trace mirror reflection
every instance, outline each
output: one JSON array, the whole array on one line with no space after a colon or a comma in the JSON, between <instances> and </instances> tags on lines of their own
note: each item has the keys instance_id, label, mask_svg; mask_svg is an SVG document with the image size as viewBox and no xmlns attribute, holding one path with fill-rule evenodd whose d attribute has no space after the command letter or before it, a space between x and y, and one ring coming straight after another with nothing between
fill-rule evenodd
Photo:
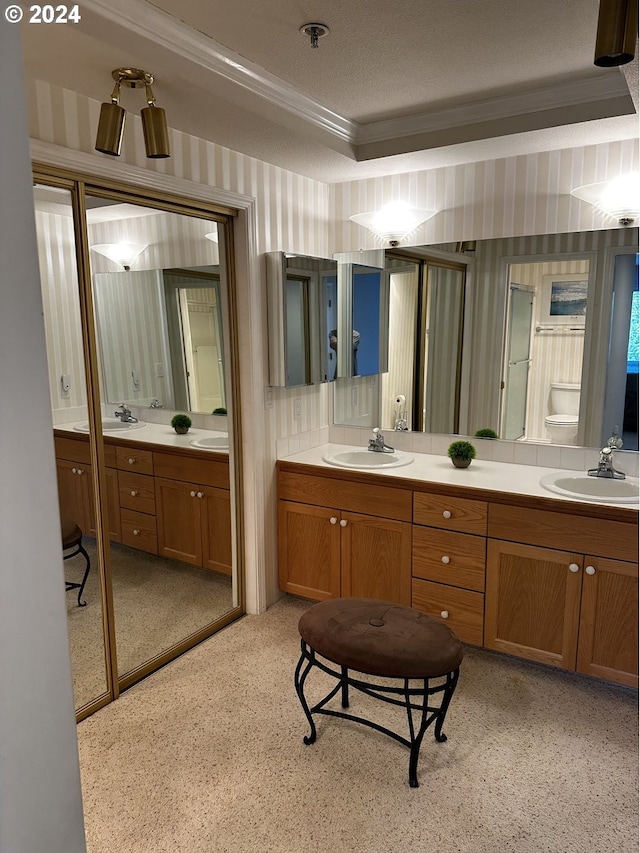
<instances>
[{"instance_id":1,"label":"mirror reflection","mask_svg":"<svg viewBox=\"0 0 640 853\"><path fill-rule=\"evenodd\" d=\"M227 406L231 384L226 270L219 260L217 244L206 238L216 226L211 221L91 196L87 198L87 235L90 248L134 243L138 251L136 259L90 251L92 296L95 309L98 364L85 366L74 241L74 224L69 192L38 186L35 191L61 515L78 525L91 567L78 607L79 587L69 588L68 599L76 707L80 709L107 691L101 584L108 576L107 594L113 598L116 673L128 685L157 661L194 641L239 604L234 538L232 410ZM102 412L104 470L98 476L91 466L91 445L99 440L90 429L85 375L90 375ZM94 500L99 500L108 528L108 553L98 558ZM83 552L65 561L65 574L71 582L85 566ZM179 435L171 424L175 412L189 413L189 432Z\"/></svg>"},{"instance_id":2,"label":"mirror reflection","mask_svg":"<svg viewBox=\"0 0 640 853\"><path fill-rule=\"evenodd\" d=\"M638 292L637 264L631 259L632 272L622 270L624 257L636 258L638 229L620 228L602 231L474 241L471 254L461 251L466 244L447 244L386 252L386 266L390 281L389 338L389 371L363 385L357 379L340 381L334 391L334 422L340 424L473 435L477 429L493 429L502 439L597 446L617 427L628 449L637 449L637 381L632 350L638 333L633 321L633 294Z\"/></svg>"}]
</instances>

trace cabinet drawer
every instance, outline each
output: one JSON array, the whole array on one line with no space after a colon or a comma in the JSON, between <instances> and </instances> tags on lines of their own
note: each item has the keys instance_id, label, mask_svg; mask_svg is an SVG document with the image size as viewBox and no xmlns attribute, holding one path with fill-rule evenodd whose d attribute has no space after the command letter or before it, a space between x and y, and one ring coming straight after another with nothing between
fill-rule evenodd
<instances>
[{"instance_id":1,"label":"cabinet drawer","mask_svg":"<svg viewBox=\"0 0 640 853\"><path fill-rule=\"evenodd\" d=\"M157 541L157 536L156 517L125 509L121 509L122 541L125 545L152 553L158 554Z\"/></svg>"},{"instance_id":2,"label":"cabinet drawer","mask_svg":"<svg viewBox=\"0 0 640 853\"><path fill-rule=\"evenodd\" d=\"M484 537L415 526L413 530L413 576L428 580L477 591L484 592L485 582L486 541Z\"/></svg>"},{"instance_id":3,"label":"cabinet drawer","mask_svg":"<svg viewBox=\"0 0 640 853\"><path fill-rule=\"evenodd\" d=\"M153 468L153 452L131 447L122 447L118 446L116 449L117 469L132 471L139 473L151 475L154 473Z\"/></svg>"},{"instance_id":4,"label":"cabinet drawer","mask_svg":"<svg viewBox=\"0 0 640 853\"><path fill-rule=\"evenodd\" d=\"M229 490L230 485L229 472L229 463L226 457L222 460L214 460L206 457L206 452L201 453L202 459L174 454L168 455L157 451L154 455L154 467L156 477L190 482Z\"/></svg>"},{"instance_id":5,"label":"cabinet drawer","mask_svg":"<svg viewBox=\"0 0 640 853\"><path fill-rule=\"evenodd\" d=\"M88 464L90 463L90 447L88 438L74 439L56 436L54 437L55 453L57 458Z\"/></svg>"},{"instance_id":6,"label":"cabinet drawer","mask_svg":"<svg viewBox=\"0 0 640 853\"><path fill-rule=\"evenodd\" d=\"M428 615L438 619L448 626L462 642L483 646L484 594L419 579L412 579L412 606ZM441 616L443 611L448 614L446 619Z\"/></svg>"},{"instance_id":7,"label":"cabinet drawer","mask_svg":"<svg viewBox=\"0 0 640 853\"><path fill-rule=\"evenodd\" d=\"M489 510L489 537L497 539L525 543L548 548L583 553L631 562L638 562L638 523L627 523L594 517L579 516L559 511L557 512L491 504Z\"/></svg>"},{"instance_id":8,"label":"cabinet drawer","mask_svg":"<svg viewBox=\"0 0 640 853\"><path fill-rule=\"evenodd\" d=\"M484 536L487 530L487 502L418 492L414 492L413 507L413 523Z\"/></svg>"},{"instance_id":9,"label":"cabinet drawer","mask_svg":"<svg viewBox=\"0 0 640 853\"><path fill-rule=\"evenodd\" d=\"M122 471L118 471L119 496L120 506L140 512L155 515L155 498L154 479L146 475Z\"/></svg>"}]
</instances>

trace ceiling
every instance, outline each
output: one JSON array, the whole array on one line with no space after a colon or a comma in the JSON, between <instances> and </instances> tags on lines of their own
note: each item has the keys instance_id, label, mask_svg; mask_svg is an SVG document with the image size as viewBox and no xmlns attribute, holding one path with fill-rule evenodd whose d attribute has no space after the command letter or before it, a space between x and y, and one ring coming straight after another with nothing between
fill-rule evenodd
<instances>
[{"instance_id":1,"label":"ceiling","mask_svg":"<svg viewBox=\"0 0 640 853\"><path fill-rule=\"evenodd\" d=\"M26 76L71 89L98 101L108 101L112 87L111 70L120 66L144 68L155 76L154 89L158 105L166 109L169 126L327 183L637 137L637 61L621 68L601 69L593 65L598 0L429 0L267 0L154 0L86 0L80 6L82 21L64 26L22 25ZM331 30L314 49L299 27L318 20ZM137 112L145 103L141 93L125 90L120 103Z\"/></svg>"}]
</instances>

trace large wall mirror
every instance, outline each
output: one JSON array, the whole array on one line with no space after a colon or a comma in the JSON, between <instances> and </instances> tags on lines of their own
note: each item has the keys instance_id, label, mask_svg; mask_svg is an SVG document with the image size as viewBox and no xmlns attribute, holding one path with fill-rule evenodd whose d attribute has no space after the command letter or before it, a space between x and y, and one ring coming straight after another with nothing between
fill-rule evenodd
<instances>
[{"instance_id":1,"label":"large wall mirror","mask_svg":"<svg viewBox=\"0 0 640 853\"><path fill-rule=\"evenodd\" d=\"M170 199L157 208L105 188L83 194L86 220L79 223L72 197L82 189L59 187L54 178L34 186L61 516L80 530L82 551L64 560L76 708L81 716L242 613L237 536L237 432L233 367L234 325L225 248L230 219L221 214L217 221L194 208L192 215L173 211ZM176 412L189 413L193 427L186 436L177 436L170 422ZM86 244L89 266L75 246L78 232ZM83 590L73 585L90 565Z\"/></svg>"},{"instance_id":2,"label":"large wall mirror","mask_svg":"<svg viewBox=\"0 0 640 853\"><path fill-rule=\"evenodd\" d=\"M334 422L338 424L473 435L477 429L492 428L502 439L573 445L596 446L617 427L628 449L637 449L638 231L632 227L600 231L476 241L474 253L461 252L464 245L448 244L387 252L385 262L390 284L389 331L389 371L364 383L358 380L341 380L334 390Z\"/></svg>"}]
</instances>

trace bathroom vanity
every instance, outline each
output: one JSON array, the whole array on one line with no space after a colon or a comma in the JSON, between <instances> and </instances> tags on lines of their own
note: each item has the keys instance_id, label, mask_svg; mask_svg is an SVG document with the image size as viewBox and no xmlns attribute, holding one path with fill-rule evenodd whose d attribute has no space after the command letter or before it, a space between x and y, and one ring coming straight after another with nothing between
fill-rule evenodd
<instances>
[{"instance_id":1,"label":"bathroom vanity","mask_svg":"<svg viewBox=\"0 0 640 853\"><path fill-rule=\"evenodd\" d=\"M638 686L638 508L553 497L536 485L547 469L482 462L460 473L446 459L418 454L413 465L373 473L332 467L322 462L322 451L317 448L277 462L280 589L316 600L340 596L375 597L409 605L446 622L462 641L631 686Z\"/></svg>"},{"instance_id":2,"label":"bathroom vanity","mask_svg":"<svg viewBox=\"0 0 640 853\"><path fill-rule=\"evenodd\" d=\"M104 448L106 469L108 526L111 540L147 552L230 575L232 568L231 508L228 453L195 449L190 443L194 435L180 436L172 435L170 429L149 425L124 437L104 434ZM56 428L54 432L55 450L61 515L74 519L86 534L95 535L89 437L69 429Z\"/></svg>"}]
</instances>

